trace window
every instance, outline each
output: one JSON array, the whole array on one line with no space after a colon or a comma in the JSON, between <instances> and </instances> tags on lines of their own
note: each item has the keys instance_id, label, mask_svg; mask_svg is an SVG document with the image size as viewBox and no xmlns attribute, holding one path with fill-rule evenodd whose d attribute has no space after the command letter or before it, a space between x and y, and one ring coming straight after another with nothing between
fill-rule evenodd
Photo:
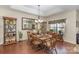
<instances>
[{"instance_id":1,"label":"window","mask_svg":"<svg viewBox=\"0 0 79 59\"><path fill-rule=\"evenodd\" d=\"M57 21L52 21L54 22L49 22L49 27L50 31L52 31L58 33L60 32L58 31L62 31L64 34L65 26L65 21L59 21L61 22Z\"/></svg>"},{"instance_id":2,"label":"window","mask_svg":"<svg viewBox=\"0 0 79 59\"><path fill-rule=\"evenodd\" d=\"M50 30L54 31L55 33L57 31L57 27L56 29L57 25L58 24L50 24L49 27L50 25Z\"/></svg>"},{"instance_id":3,"label":"window","mask_svg":"<svg viewBox=\"0 0 79 59\"><path fill-rule=\"evenodd\" d=\"M61 31L64 32L65 27L65 23L57 23L57 32Z\"/></svg>"}]
</instances>

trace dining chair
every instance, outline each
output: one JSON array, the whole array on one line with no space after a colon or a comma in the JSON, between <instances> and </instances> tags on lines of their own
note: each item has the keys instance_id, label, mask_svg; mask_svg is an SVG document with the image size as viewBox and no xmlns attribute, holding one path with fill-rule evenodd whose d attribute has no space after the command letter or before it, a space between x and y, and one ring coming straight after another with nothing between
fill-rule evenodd
<instances>
[{"instance_id":1,"label":"dining chair","mask_svg":"<svg viewBox=\"0 0 79 59\"><path fill-rule=\"evenodd\" d=\"M32 47L33 48L38 50L42 48L41 47L40 45L42 44L42 41L35 35L30 36L32 37L31 43Z\"/></svg>"},{"instance_id":2,"label":"dining chair","mask_svg":"<svg viewBox=\"0 0 79 59\"><path fill-rule=\"evenodd\" d=\"M54 39L50 40L52 39L47 39L47 41L46 39L44 44L48 49L48 54L49 52L53 53L54 50L56 54L57 53L56 46L56 40Z\"/></svg>"}]
</instances>

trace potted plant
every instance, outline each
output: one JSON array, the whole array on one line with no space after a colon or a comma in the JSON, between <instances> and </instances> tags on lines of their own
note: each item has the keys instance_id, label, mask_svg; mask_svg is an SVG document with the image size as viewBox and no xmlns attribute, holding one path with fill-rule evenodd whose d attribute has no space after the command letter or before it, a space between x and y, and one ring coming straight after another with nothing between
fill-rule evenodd
<instances>
[{"instance_id":1,"label":"potted plant","mask_svg":"<svg viewBox=\"0 0 79 59\"><path fill-rule=\"evenodd\" d=\"M19 41L21 41L23 34L20 30L18 33L19 33Z\"/></svg>"},{"instance_id":2,"label":"potted plant","mask_svg":"<svg viewBox=\"0 0 79 59\"><path fill-rule=\"evenodd\" d=\"M51 29L49 30L52 32L55 30Z\"/></svg>"}]
</instances>

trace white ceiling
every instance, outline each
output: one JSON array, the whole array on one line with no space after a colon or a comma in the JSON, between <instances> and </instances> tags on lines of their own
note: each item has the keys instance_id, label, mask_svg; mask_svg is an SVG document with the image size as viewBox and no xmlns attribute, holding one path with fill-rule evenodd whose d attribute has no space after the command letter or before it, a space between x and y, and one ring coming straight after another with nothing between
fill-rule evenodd
<instances>
[{"instance_id":1,"label":"white ceiling","mask_svg":"<svg viewBox=\"0 0 79 59\"><path fill-rule=\"evenodd\" d=\"M38 9L39 11L39 9L37 5L11 5L10 8L20 11L33 14L36 15L47 16L61 12L75 9L79 9L79 5L40 5L40 15L39 13Z\"/></svg>"}]
</instances>

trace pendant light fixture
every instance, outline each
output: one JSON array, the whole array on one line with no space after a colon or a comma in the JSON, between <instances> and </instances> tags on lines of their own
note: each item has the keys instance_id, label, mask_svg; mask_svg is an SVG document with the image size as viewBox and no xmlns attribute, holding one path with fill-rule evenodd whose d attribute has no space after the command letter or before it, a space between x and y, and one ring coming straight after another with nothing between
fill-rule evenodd
<instances>
[{"instance_id":1,"label":"pendant light fixture","mask_svg":"<svg viewBox=\"0 0 79 59\"><path fill-rule=\"evenodd\" d=\"M39 16L38 14L38 19L35 20L36 23L40 23L44 21L41 19L40 12L40 5L36 5L38 6L38 12Z\"/></svg>"}]
</instances>

